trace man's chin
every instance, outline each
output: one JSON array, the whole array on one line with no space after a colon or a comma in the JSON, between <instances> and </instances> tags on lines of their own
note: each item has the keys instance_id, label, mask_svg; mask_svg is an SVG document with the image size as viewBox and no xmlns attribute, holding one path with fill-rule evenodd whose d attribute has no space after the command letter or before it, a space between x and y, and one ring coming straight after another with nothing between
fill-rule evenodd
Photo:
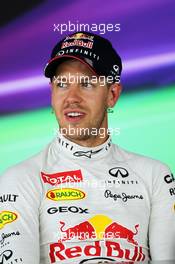
<instances>
[{"instance_id":1,"label":"man's chin","mask_svg":"<svg viewBox=\"0 0 175 264\"><path fill-rule=\"evenodd\" d=\"M89 139L92 135L91 134L91 129L87 128L67 127L69 128L63 127L65 128L60 128L60 133L67 138L71 139L72 140L85 140Z\"/></svg>"},{"instance_id":2,"label":"man's chin","mask_svg":"<svg viewBox=\"0 0 175 264\"><path fill-rule=\"evenodd\" d=\"M84 141L90 138L90 136L88 135L76 135L66 134L68 135L64 136L72 141Z\"/></svg>"}]
</instances>

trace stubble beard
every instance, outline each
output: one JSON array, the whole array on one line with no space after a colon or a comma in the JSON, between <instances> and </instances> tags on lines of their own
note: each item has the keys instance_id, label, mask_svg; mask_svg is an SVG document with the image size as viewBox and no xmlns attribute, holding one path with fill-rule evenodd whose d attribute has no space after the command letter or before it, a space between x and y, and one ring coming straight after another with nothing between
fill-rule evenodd
<instances>
[{"instance_id":1,"label":"stubble beard","mask_svg":"<svg viewBox=\"0 0 175 264\"><path fill-rule=\"evenodd\" d=\"M107 107L105 107L99 118L94 119L90 121L88 125L85 127L80 127L79 125L75 124L71 124L71 126L67 127L61 126L61 124L60 123L59 129L60 133L68 139L69 139L72 141L85 141L92 140L98 137L99 137L99 131L102 126L102 125L107 114Z\"/></svg>"}]
</instances>

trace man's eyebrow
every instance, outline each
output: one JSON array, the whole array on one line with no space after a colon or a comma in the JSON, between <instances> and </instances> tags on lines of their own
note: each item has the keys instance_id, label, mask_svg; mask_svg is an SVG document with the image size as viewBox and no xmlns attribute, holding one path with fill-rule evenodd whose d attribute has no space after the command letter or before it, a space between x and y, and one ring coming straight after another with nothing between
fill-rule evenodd
<instances>
[{"instance_id":1,"label":"man's eyebrow","mask_svg":"<svg viewBox=\"0 0 175 264\"><path fill-rule=\"evenodd\" d=\"M61 80L66 78L67 80L67 76L65 75L56 75L58 76L54 76L53 79L57 81L58 80L60 80L61 82Z\"/></svg>"},{"instance_id":2,"label":"man's eyebrow","mask_svg":"<svg viewBox=\"0 0 175 264\"><path fill-rule=\"evenodd\" d=\"M67 77L66 74L58 74L54 76L56 78Z\"/></svg>"},{"instance_id":3,"label":"man's eyebrow","mask_svg":"<svg viewBox=\"0 0 175 264\"><path fill-rule=\"evenodd\" d=\"M83 77L79 79L85 81L89 81L90 79L90 81L94 78L87 76L80 76Z\"/></svg>"}]
</instances>

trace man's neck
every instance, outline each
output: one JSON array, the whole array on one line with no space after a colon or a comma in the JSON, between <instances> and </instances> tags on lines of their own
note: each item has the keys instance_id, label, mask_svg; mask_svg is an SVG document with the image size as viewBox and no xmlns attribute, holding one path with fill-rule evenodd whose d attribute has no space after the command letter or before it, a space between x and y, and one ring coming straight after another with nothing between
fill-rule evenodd
<instances>
[{"instance_id":1,"label":"man's neck","mask_svg":"<svg viewBox=\"0 0 175 264\"><path fill-rule=\"evenodd\" d=\"M91 136L93 135L89 136L80 138L82 137L72 137L68 135L65 135L63 136L72 142L79 145L83 147L95 147L104 143L109 137L109 135L107 134L104 136L99 135Z\"/></svg>"}]
</instances>

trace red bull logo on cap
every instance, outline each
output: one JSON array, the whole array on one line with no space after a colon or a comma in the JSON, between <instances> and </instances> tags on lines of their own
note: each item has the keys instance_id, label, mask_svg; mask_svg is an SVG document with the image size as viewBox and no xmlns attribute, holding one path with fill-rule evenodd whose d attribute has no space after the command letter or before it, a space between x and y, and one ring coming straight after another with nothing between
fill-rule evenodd
<instances>
[{"instance_id":1,"label":"red bull logo on cap","mask_svg":"<svg viewBox=\"0 0 175 264\"><path fill-rule=\"evenodd\" d=\"M61 221L60 224L61 238L59 238L57 242L50 245L50 256L51 264L59 260L63 260L72 258L76 256L78 257L83 256L94 257L104 257L104 256L116 258L117 261L122 259L136 261L141 261L145 260L145 254L143 253L143 249L134 238L138 234L139 224L135 224L134 231L124 226L120 223L114 221L107 216L103 215L97 215L93 217L72 227L65 229L65 222ZM72 245L65 242L69 240L73 242L74 247L67 248L66 245ZM81 247L80 240L88 242ZM126 246L124 248L123 243L121 247L121 240L125 242Z\"/></svg>"},{"instance_id":2,"label":"red bull logo on cap","mask_svg":"<svg viewBox=\"0 0 175 264\"><path fill-rule=\"evenodd\" d=\"M76 46L87 48L92 49L93 45L93 42L90 41L86 42L82 41L84 40L79 40L75 39L74 41L68 42L63 42L62 47L61 45L61 49L69 47Z\"/></svg>"},{"instance_id":3,"label":"red bull logo on cap","mask_svg":"<svg viewBox=\"0 0 175 264\"><path fill-rule=\"evenodd\" d=\"M64 41L67 41L69 39L86 39L92 41L94 40L94 36L89 35L84 33L77 33L75 34L74 34L71 36L66 37Z\"/></svg>"}]
</instances>

